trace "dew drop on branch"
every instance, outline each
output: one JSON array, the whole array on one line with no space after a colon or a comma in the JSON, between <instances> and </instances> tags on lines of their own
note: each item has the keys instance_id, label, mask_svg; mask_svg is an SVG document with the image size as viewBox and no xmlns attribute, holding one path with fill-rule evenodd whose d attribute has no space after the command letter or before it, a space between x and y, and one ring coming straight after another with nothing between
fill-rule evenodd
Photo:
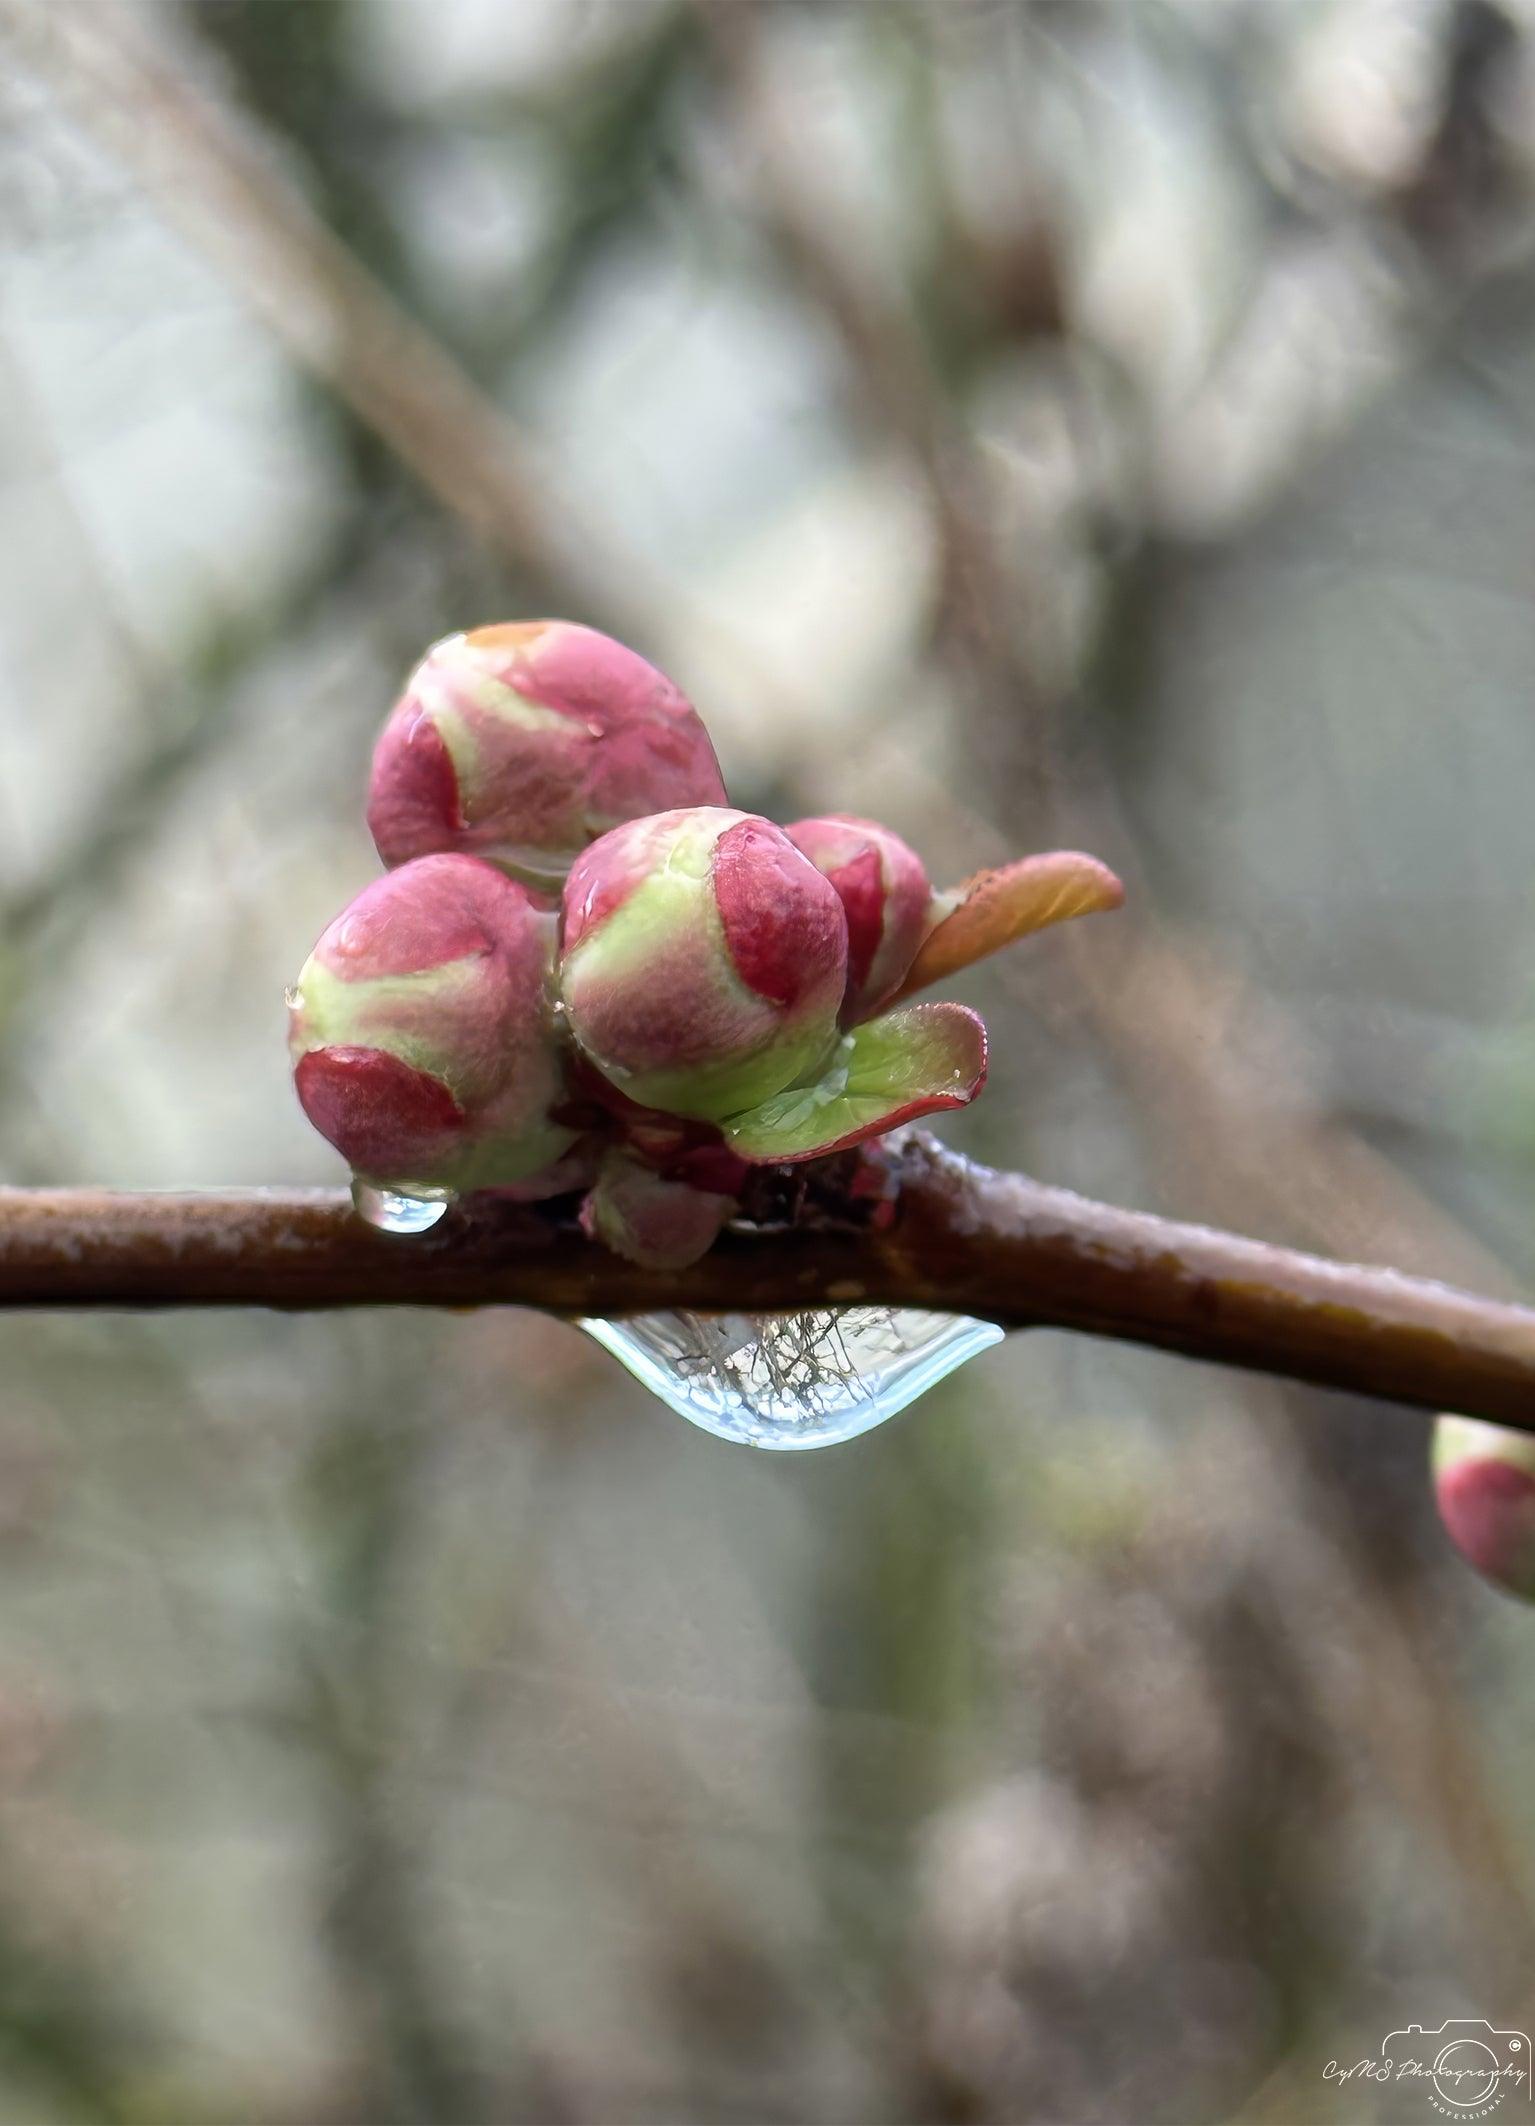
<instances>
[{"instance_id":1,"label":"dew drop on branch","mask_svg":"<svg viewBox=\"0 0 1535 2126\"><path fill-rule=\"evenodd\" d=\"M451 1193L415 1194L381 1188L355 1179L352 1186L353 1203L359 1217L379 1230L400 1235L422 1234L435 1226L446 1213L452 1200Z\"/></svg>"},{"instance_id":2,"label":"dew drop on branch","mask_svg":"<svg viewBox=\"0 0 1535 2126\"><path fill-rule=\"evenodd\" d=\"M704 1429L733 1442L782 1451L806 1450L849 1440L889 1419L974 1355L1000 1341L1004 1332L992 1323L907 1309L857 1307L776 1315L657 1313L619 1321L584 1319L579 1325L673 1410Z\"/></svg>"}]
</instances>

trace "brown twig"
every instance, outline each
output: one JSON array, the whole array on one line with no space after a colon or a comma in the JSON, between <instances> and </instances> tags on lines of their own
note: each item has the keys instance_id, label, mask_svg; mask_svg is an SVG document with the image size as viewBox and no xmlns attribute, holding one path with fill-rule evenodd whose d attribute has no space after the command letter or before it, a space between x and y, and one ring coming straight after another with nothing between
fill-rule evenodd
<instances>
[{"instance_id":1,"label":"brown twig","mask_svg":"<svg viewBox=\"0 0 1535 2126\"><path fill-rule=\"evenodd\" d=\"M973 1314L1013 1327L1064 1328L1434 1409L1448 1407L1535 1431L1535 1311L1385 1270L1335 1263L1224 1233L1099 1204L1019 1175L979 1168L916 1135L889 1153L896 1216L881 1227L857 1210L788 1229L731 1233L693 1270L665 1274L629 1266L583 1238L572 1222L540 1211L454 1212L431 1234L406 1240L362 1224L336 1190L125 1195L91 1190L0 1191L0 1308L256 1306L304 1310L369 1305L524 1305L567 1316L616 1315L664 1308L762 1313L859 1302Z\"/></svg>"}]
</instances>

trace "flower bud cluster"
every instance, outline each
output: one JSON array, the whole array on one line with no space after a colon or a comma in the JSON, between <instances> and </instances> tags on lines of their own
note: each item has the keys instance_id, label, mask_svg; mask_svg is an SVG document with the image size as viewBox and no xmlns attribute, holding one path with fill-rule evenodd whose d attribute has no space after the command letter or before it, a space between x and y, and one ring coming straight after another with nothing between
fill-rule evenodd
<instances>
[{"instance_id":1,"label":"flower bud cluster","mask_svg":"<svg viewBox=\"0 0 1535 2126\"><path fill-rule=\"evenodd\" d=\"M1049 920L1118 904L1119 884L1089 857L1034 858L935 896L919 857L888 828L852 817L810 818L786 829L730 807L709 739L693 707L656 668L608 637L566 622L490 626L440 642L415 669L375 748L367 818L386 871L325 930L289 998L296 1088L306 1114L366 1184L407 1194L504 1190L526 1199L581 1190L585 1230L629 1258L666 1268L698 1259L734 1212L752 1166L784 1164L868 1140L913 1117L968 1103L985 1082L985 1028L961 1005L891 1002Z\"/></svg>"}]
</instances>

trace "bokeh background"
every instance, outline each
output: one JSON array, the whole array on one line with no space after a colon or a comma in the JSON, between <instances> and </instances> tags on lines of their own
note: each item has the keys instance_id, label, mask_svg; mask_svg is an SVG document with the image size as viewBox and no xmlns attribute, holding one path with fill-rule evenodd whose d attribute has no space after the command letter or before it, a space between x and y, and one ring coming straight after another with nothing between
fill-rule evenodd
<instances>
[{"instance_id":1,"label":"bokeh background","mask_svg":"<svg viewBox=\"0 0 1535 2126\"><path fill-rule=\"evenodd\" d=\"M553 612L612 629L667 667L706 713L737 802L781 817L838 807L886 817L949 879L998 854L1077 843L1123 870L1132 906L974 970L961 987L994 1031L992 1087L945 1135L976 1153L1100 1195L1511 1291L1535 1274L1535 11L1526 0L705 0L5 0L0 7L0 1164L7 1180L177 1185L337 1179L287 1086L281 992L325 921L377 868L359 816L370 739L420 648L463 624ZM0 1328L0 2117L19 2126L538 2122L1350 2122L1430 2115L1423 2097L1323 2079L1407 2023L1535 2017L1535 1625L1453 1563L1427 1509L1422 1417L1049 1334L1013 1337L887 1429L823 1456L760 1457L689 1431L569 1328L533 1316L14 1317Z\"/></svg>"}]
</instances>

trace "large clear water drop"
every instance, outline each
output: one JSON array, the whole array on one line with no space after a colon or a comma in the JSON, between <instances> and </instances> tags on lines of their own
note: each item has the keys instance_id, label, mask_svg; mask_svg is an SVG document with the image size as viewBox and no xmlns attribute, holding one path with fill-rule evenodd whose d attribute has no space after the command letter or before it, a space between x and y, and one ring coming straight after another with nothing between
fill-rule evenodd
<instances>
[{"instance_id":1,"label":"large clear water drop","mask_svg":"<svg viewBox=\"0 0 1535 2126\"><path fill-rule=\"evenodd\" d=\"M354 1207L364 1221L380 1230L401 1235L416 1235L428 1231L442 1219L453 1200L450 1192L413 1194L376 1187L355 1179L351 1188Z\"/></svg>"},{"instance_id":2,"label":"large clear water drop","mask_svg":"<svg viewBox=\"0 0 1535 2126\"><path fill-rule=\"evenodd\" d=\"M659 1313L617 1321L585 1319L579 1325L673 1410L710 1433L740 1444L781 1451L809 1450L852 1439L889 1419L974 1355L1002 1340L1003 1331L992 1323L913 1310L862 1307L778 1315Z\"/></svg>"}]
</instances>

